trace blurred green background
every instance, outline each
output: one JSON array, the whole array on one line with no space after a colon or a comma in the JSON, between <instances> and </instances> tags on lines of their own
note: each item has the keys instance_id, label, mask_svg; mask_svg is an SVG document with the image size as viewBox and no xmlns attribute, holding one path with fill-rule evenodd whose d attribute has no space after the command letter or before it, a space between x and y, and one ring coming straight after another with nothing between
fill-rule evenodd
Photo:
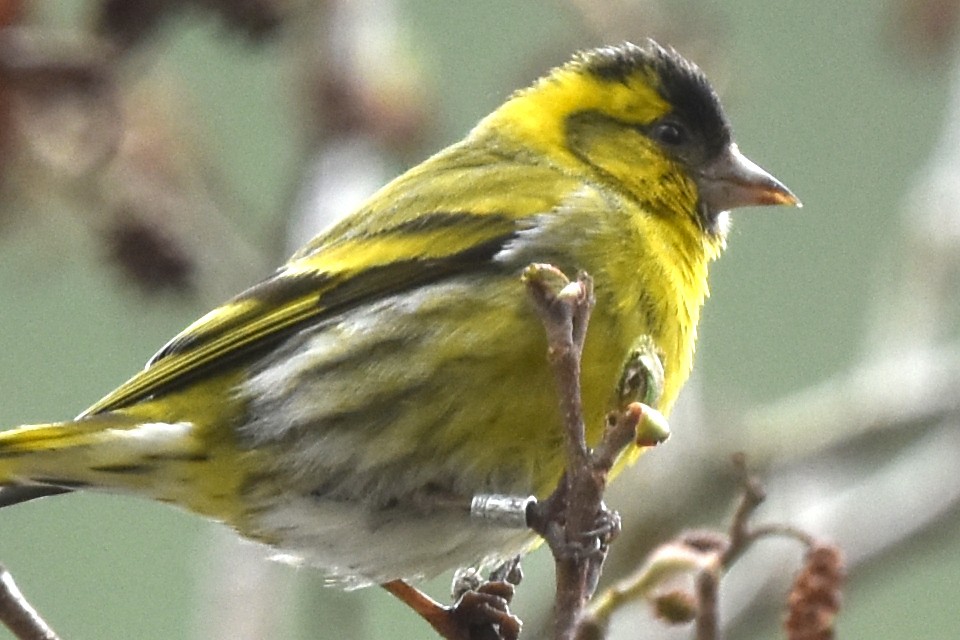
<instances>
[{"instance_id":1,"label":"blurred green background","mask_svg":"<svg viewBox=\"0 0 960 640\"><path fill-rule=\"evenodd\" d=\"M868 311L905 242L901 207L942 128L952 70L952 53L919 54L898 31L903 6L889 2L792 2L739 1L650 5L651 25L698 61L717 82L743 151L786 182L804 201L804 209L750 210L737 214L727 253L712 271L712 295L704 315L697 367L704 403L713 415L730 415L801 389L841 372L862 356ZM42 187L2 203L0 233L0 425L68 418L134 372L164 341L216 302L201 295L147 294L131 285L111 262L82 213L67 210L71 198ZM209 547L223 540L215 525L170 508L127 498L78 495L26 504L0 513L0 559L55 629L68 639L203 637L198 607L207 573L216 570ZM211 17L189 12L170 22L122 75L128 82L146 74L177 79L171 103L188 121L183 131L217 173L215 183L232 227L267 259L242 277L249 284L282 260L283 229L304 157L299 65L305 49L271 41L252 46ZM417 73L426 88L423 131L415 151L406 148L395 170L458 138L510 92L581 46L603 43L589 25L590 3L512 1L450 2L407 0L394 6L403 48L413 67L385 59L383 73ZM956 638L960 624L954 601L960 596L960 537L954 518L854 573L847 588L838 633L843 638ZM322 589L309 571L275 566L264 588L279 588L280 623L263 638L430 637L426 626L377 589L346 594ZM29 24L83 25L93 3L35 3ZM550 585L549 560L541 550L531 561L517 604L521 611L536 609L534 583ZM776 611L729 637L781 638ZM621 26L624 37L639 38L650 33L641 19ZM672 446L686 437L683 422L674 421ZM721 520L694 515L690 524L719 524ZM631 474L643 478L645 459ZM663 635L689 638L689 629ZM431 588L442 595L446 577Z\"/></svg>"}]
</instances>

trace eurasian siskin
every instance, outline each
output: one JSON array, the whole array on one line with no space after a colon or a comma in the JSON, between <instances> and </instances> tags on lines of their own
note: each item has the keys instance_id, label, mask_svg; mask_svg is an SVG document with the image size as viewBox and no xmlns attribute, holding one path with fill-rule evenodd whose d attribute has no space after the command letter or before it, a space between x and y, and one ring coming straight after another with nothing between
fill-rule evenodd
<instances>
[{"instance_id":1,"label":"eurasian siskin","mask_svg":"<svg viewBox=\"0 0 960 640\"><path fill-rule=\"evenodd\" d=\"M650 336L662 358L666 381L658 409L668 413L691 368L700 310L707 293L707 266L724 248L730 208L798 202L788 189L739 153L716 95L697 66L650 41L588 50L511 97L464 138L387 184L351 215L307 244L273 275L198 320L164 346L142 371L71 421L23 427L0 434L0 502L6 504L76 489L130 493L167 502L227 523L243 535L317 567L333 581L353 586L434 575L451 567L495 562L531 546L532 532L478 524L465 511L444 506L483 493L545 496L555 487L564 463L557 393L545 358L546 338L518 276L531 263L550 263L571 275L583 269L594 277L597 302L582 360L583 404L589 439L596 441L607 411L616 406L618 382L625 359L638 338Z\"/></svg>"}]
</instances>

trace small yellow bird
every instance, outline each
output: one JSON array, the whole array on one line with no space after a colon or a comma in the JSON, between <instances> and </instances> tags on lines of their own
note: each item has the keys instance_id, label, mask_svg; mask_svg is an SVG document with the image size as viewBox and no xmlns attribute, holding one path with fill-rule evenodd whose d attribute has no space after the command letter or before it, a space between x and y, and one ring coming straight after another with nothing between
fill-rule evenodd
<instances>
[{"instance_id":1,"label":"small yellow bird","mask_svg":"<svg viewBox=\"0 0 960 640\"><path fill-rule=\"evenodd\" d=\"M202 317L165 345L140 372L71 421L21 427L0 434L0 506L77 489L133 494L171 503L230 525L241 534L320 569L331 581L350 587L431 576L462 565L490 565L532 546L532 532L478 523L462 510L444 506L480 494L549 495L563 471L564 453L557 392L546 358L545 335L519 277L530 263L549 263L571 275L582 269L594 277L597 300L582 360L583 405L590 443L598 439L606 413L617 405L617 385L626 357L639 338L649 335L661 355L666 377L659 410L668 412L690 371L709 265L724 247L730 208L799 202L785 186L740 154L717 97L698 67L652 41L640 46L628 43L586 51L513 96L459 141L392 181L350 216L315 238L270 277Z\"/></svg>"}]
</instances>

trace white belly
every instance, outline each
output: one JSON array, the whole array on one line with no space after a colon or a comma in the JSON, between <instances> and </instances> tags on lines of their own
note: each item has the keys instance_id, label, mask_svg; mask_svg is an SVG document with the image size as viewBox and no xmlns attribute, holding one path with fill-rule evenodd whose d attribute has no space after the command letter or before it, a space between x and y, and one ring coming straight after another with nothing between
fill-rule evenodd
<instances>
[{"instance_id":1,"label":"white belly","mask_svg":"<svg viewBox=\"0 0 960 640\"><path fill-rule=\"evenodd\" d=\"M414 514L397 509L373 513L358 504L306 498L281 503L257 516L255 525L268 533L277 551L276 559L297 564L305 564L321 569L331 583L349 589L379 584L397 578L416 580L432 577L452 567L477 566L485 570L528 550L537 538L528 530L503 528L474 519L455 511Z\"/></svg>"}]
</instances>

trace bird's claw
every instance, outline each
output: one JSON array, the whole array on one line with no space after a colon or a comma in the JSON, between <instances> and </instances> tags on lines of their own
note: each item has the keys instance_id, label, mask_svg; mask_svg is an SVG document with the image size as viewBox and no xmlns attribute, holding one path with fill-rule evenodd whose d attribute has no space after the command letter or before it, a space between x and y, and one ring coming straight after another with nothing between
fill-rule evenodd
<instances>
[{"instance_id":1,"label":"bird's claw","mask_svg":"<svg viewBox=\"0 0 960 640\"><path fill-rule=\"evenodd\" d=\"M514 585L504 581L488 581L476 588L463 592L457 601L448 611L455 625L464 631L464 637L474 640L517 640L521 629L521 620L508 611L515 589Z\"/></svg>"},{"instance_id":2,"label":"bird's claw","mask_svg":"<svg viewBox=\"0 0 960 640\"><path fill-rule=\"evenodd\" d=\"M605 555L609 544L619 535L622 525L619 513L608 509L602 504L591 529L584 531L578 539L569 539L562 518L558 518L549 500L531 506L528 510L528 523L547 543L550 548L556 552L559 557L580 559Z\"/></svg>"}]
</instances>

